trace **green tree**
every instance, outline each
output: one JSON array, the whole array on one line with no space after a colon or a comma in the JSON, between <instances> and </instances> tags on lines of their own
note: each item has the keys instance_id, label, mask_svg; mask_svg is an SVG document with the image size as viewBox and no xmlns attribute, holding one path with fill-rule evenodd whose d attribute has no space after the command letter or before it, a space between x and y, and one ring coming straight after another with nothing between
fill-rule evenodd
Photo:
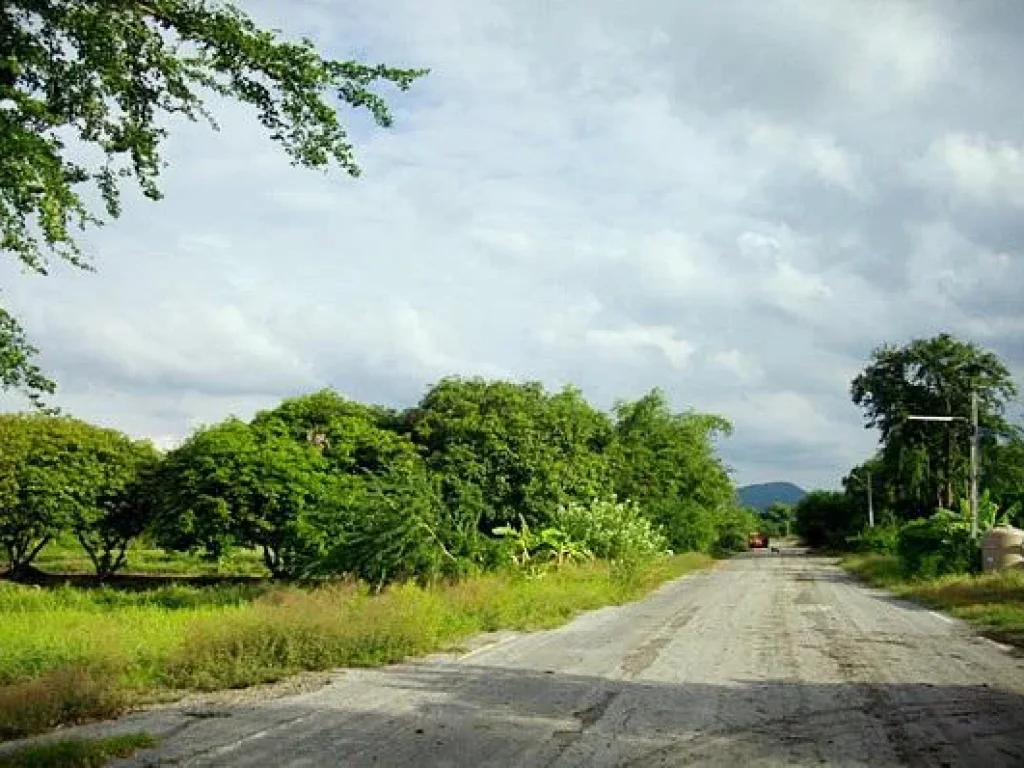
<instances>
[{"instance_id":1,"label":"green tree","mask_svg":"<svg viewBox=\"0 0 1024 768\"><path fill-rule=\"evenodd\" d=\"M851 393L854 403L863 410L867 428L879 429L883 462L898 492L897 509L904 518L928 515L935 507L948 507L966 488L969 424L962 420L942 424L907 421L907 415L924 415L970 417L972 390L978 394L981 426L989 430L1004 431L1008 428L1003 415L1006 403L1017 393L1014 382L1004 363L993 353L944 334L933 338L915 340L904 346L882 346L873 352L871 362L852 382Z\"/></svg>"},{"instance_id":2,"label":"green tree","mask_svg":"<svg viewBox=\"0 0 1024 768\"><path fill-rule=\"evenodd\" d=\"M441 477L441 492L453 526L468 540L478 531L489 532L499 526L517 526L521 516L533 529L546 527L559 504L606 495L611 489L601 452L612 436L608 419L588 405L574 389L550 396L539 383L518 384L513 382L450 378L438 382L408 416L414 441L419 445L430 469Z\"/></svg>"},{"instance_id":3,"label":"green tree","mask_svg":"<svg viewBox=\"0 0 1024 768\"><path fill-rule=\"evenodd\" d=\"M393 581L413 578L426 579L442 573L459 574L469 561L452 553L452 533L445 528L443 509L435 480L424 472L407 465L396 467L384 474L367 478L340 502L334 497L335 508L328 512L336 535L331 536L319 569L322 574L351 574L379 587Z\"/></svg>"},{"instance_id":4,"label":"green tree","mask_svg":"<svg viewBox=\"0 0 1024 768\"><path fill-rule=\"evenodd\" d=\"M673 549L703 551L714 545L718 535L717 518L734 506L735 490L727 472L716 452L713 440L717 434L728 434L731 426L721 417L692 413L673 413L663 392L655 390L635 402L621 402L616 405L615 439L610 451L616 494L621 498L636 502L665 532Z\"/></svg>"},{"instance_id":5,"label":"green tree","mask_svg":"<svg viewBox=\"0 0 1024 768\"><path fill-rule=\"evenodd\" d=\"M416 447L408 437L392 428L398 416L388 409L363 404L350 400L331 390L322 390L311 394L287 399L274 408L259 412L251 422L255 428L288 437L295 441L316 447L333 471L350 474L385 473L400 464L404 466L421 463Z\"/></svg>"},{"instance_id":6,"label":"green tree","mask_svg":"<svg viewBox=\"0 0 1024 768\"><path fill-rule=\"evenodd\" d=\"M214 122L203 101L209 95L226 97L250 106L270 136L282 145L295 164L316 169L336 165L355 176L358 172L351 144L338 112L342 107L365 109L380 126L389 126L392 119L384 99L372 89L377 82L389 82L404 90L425 71L326 59L309 40L289 42L262 28L236 5L216 0L6 0L0 7L0 250L10 252L30 270L45 274L49 254L84 268L88 264L76 240L75 230L102 221L87 203L94 189L111 219L120 213L120 184L133 177L146 197L159 200L158 177L163 164L161 153L169 115ZM0 384L13 383L38 395L51 390L32 362L33 351L10 316L4 316L0 336Z\"/></svg>"},{"instance_id":7,"label":"green tree","mask_svg":"<svg viewBox=\"0 0 1024 768\"><path fill-rule=\"evenodd\" d=\"M117 431L94 426L76 419L43 415L0 414L0 540L12 570L17 574L27 571L34 559L47 543L62 532L74 531L102 576L123 564L123 549L148 521L134 518L135 511L128 500L141 460L152 455L152 449L132 441Z\"/></svg>"},{"instance_id":8,"label":"green tree","mask_svg":"<svg viewBox=\"0 0 1024 768\"><path fill-rule=\"evenodd\" d=\"M780 502L775 502L760 514L760 525L763 532L771 538L789 537L792 529L794 518L794 507Z\"/></svg>"},{"instance_id":9,"label":"green tree","mask_svg":"<svg viewBox=\"0 0 1024 768\"><path fill-rule=\"evenodd\" d=\"M861 531L867 523L867 515L863 509L854 507L844 493L819 490L808 493L794 508L794 530L810 547L844 548L847 544L847 540Z\"/></svg>"},{"instance_id":10,"label":"green tree","mask_svg":"<svg viewBox=\"0 0 1024 768\"><path fill-rule=\"evenodd\" d=\"M155 518L155 506L145 477L156 468L159 456L152 445L144 441L134 441L116 431L93 428L90 444L87 448L92 455L91 464L94 490L87 502L75 506L70 527L92 562L98 576L102 579L115 573L126 565L128 550L132 542L148 530ZM85 477L72 478L79 486L79 493L87 489Z\"/></svg>"},{"instance_id":11,"label":"green tree","mask_svg":"<svg viewBox=\"0 0 1024 768\"><path fill-rule=\"evenodd\" d=\"M982 485L991 495L992 501L1003 511L1008 513L1012 521L1019 527L1024 526L1024 430L1015 427L999 440L993 440L984 447L981 464L982 476Z\"/></svg>"},{"instance_id":12,"label":"green tree","mask_svg":"<svg viewBox=\"0 0 1024 768\"><path fill-rule=\"evenodd\" d=\"M182 445L167 454L156 480L160 495L159 541L173 549L202 550L216 558L232 546L260 548L267 568L276 576L301 576L313 568L325 549L328 530L316 516L331 494L326 462L316 447L268 430L260 430L234 418L199 431Z\"/></svg>"}]
</instances>

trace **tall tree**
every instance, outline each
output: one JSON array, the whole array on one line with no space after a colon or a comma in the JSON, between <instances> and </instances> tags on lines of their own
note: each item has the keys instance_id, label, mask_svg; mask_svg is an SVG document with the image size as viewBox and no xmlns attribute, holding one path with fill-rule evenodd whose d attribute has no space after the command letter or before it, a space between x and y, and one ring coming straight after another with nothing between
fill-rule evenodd
<instances>
[{"instance_id":1,"label":"tall tree","mask_svg":"<svg viewBox=\"0 0 1024 768\"><path fill-rule=\"evenodd\" d=\"M727 471L717 454L713 440L716 435L730 433L731 425L721 417L694 413L673 413L664 393L656 389L634 402L621 402L616 405L615 441L610 451L615 479L615 489L620 498L638 502L643 510L664 529L671 546L677 550L707 550L717 538L719 516L734 505L735 491Z\"/></svg>"},{"instance_id":2,"label":"tall tree","mask_svg":"<svg viewBox=\"0 0 1024 768\"><path fill-rule=\"evenodd\" d=\"M45 275L50 255L84 268L89 265L75 238L75 229L101 223L101 215L87 205L90 187L98 193L108 218L120 215L120 182L134 177L146 198L160 199L158 181L167 116L175 115L216 125L203 102L212 93L244 103L296 164L315 169L335 165L354 176L360 172L338 110L343 107L365 109L381 127L393 121L384 99L372 88L383 80L404 90L425 71L327 59L308 39L292 43L261 27L236 5L218 0L5 0L0 6L0 249L13 255L28 269ZM6 312L0 319L0 385L22 387L38 395L52 389L32 363L33 350Z\"/></svg>"},{"instance_id":3,"label":"tall tree","mask_svg":"<svg viewBox=\"0 0 1024 768\"><path fill-rule=\"evenodd\" d=\"M875 350L868 366L851 382L852 401L864 411L866 427L879 429L883 461L895 476L908 515L917 516L929 513L934 506L947 507L964 494L967 478L967 462L970 431L971 393L977 393L979 401L979 419L981 426L995 433L1009 429L1003 414L1007 403L1017 392L1006 365L993 352L943 334L932 338L915 340L903 346L886 345ZM962 417L946 424L909 421L907 416L921 415Z\"/></svg>"}]
</instances>

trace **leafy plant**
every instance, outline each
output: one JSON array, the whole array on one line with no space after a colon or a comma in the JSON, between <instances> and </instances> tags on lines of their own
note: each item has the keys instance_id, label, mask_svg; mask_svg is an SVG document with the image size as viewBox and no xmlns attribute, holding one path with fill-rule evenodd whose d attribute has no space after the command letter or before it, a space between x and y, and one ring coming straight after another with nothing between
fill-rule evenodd
<instances>
[{"instance_id":1,"label":"leafy plant","mask_svg":"<svg viewBox=\"0 0 1024 768\"><path fill-rule=\"evenodd\" d=\"M597 499L588 504L572 502L559 508L554 517L554 524L572 539L579 542L596 557L613 561L637 558L641 559L663 554L667 549L667 539L650 520L643 515L638 504L612 499Z\"/></svg>"},{"instance_id":2,"label":"leafy plant","mask_svg":"<svg viewBox=\"0 0 1024 768\"><path fill-rule=\"evenodd\" d=\"M532 531L524 519L520 517L520 527L517 529L510 526L501 526L492 531L495 535L506 539L511 546L510 556L514 564L535 574L552 565L556 567L573 562L581 562L592 558L593 554L583 543L573 540L568 533L557 528L551 527L544 528L538 534Z\"/></svg>"},{"instance_id":3,"label":"leafy plant","mask_svg":"<svg viewBox=\"0 0 1024 768\"><path fill-rule=\"evenodd\" d=\"M979 542L972 538L968 522L958 513L942 510L931 517L912 521L904 525L899 533L896 549L904 574L909 577L929 578L949 574L979 572L981 567L981 552Z\"/></svg>"}]
</instances>

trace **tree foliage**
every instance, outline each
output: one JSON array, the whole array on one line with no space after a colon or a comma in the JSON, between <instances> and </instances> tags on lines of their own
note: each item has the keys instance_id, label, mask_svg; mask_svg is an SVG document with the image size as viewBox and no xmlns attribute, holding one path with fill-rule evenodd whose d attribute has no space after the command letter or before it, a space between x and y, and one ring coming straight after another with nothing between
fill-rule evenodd
<instances>
[{"instance_id":1,"label":"tree foliage","mask_svg":"<svg viewBox=\"0 0 1024 768\"><path fill-rule=\"evenodd\" d=\"M51 537L73 531L103 576L123 567L131 540L143 532L166 549L197 551L215 559L238 547L260 550L267 568L277 577L315 577L349 573L379 586L398 579L454 576L517 562L538 570L593 553L625 567L668 549L718 551L743 548L755 518L734 504L734 490L714 448L713 437L728 428L721 419L692 413L673 414L661 392L618 407L614 419L592 407L575 388L549 393L539 384L452 378L433 386L416 408L402 413L354 402L328 390L288 399L246 421L234 418L198 430L180 446L163 455L116 432L61 417L11 416L0 421L0 538L15 566L22 569ZM616 502L615 489L631 492L635 498Z\"/></svg>"},{"instance_id":2,"label":"tree foliage","mask_svg":"<svg viewBox=\"0 0 1024 768\"><path fill-rule=\"evenodd\" d=\"M73 531L102 575L107 575L123 565L123 554L129 542L149 523L144 506L138 501L134 484L140 464L152 458L152 449L145 444L134 443L122 434L71 418L42 415L0 414L0 540L14 573L25 571L44 546L63 531Z\"/></svg>"},{"instance_id":3,"label":"tree foliage","mask_svg":"<svg viewBox=\"0 0 1024 768\"><path fill-rule=\"evenodd\" d=\"M900 516L910 518L929 515L937 507L948 507L966 488L970 431L971 393L976 391L979 401L979 423L990 435L1010 429L1004 417L1005 404L1017 393L1014 382L1004 363L993 353L944 334L933 338L915 340L904 346L885 345L875 350L867 368L852 381L851 392L854 403L863 410L867 427L879 429L881 445L879 481L896 497L893 502ZM909 415L954 416L961 419L947 423L908 421Z\"/></svg>"},{"instance_id":4,"label":"tree foliage","mask_svg":"<svg viewBox=\"0 0 1024 768\"><path fill-rule=\"evenodd\" d=\"M854 507L844 493L817 490L810 492L794 507L794 530L809 546L816 547L841 548L845 547L848 539L860 532L867 522L866 513L861 509Z\"/></svg>"},{"instance_id":5,"label":"tree foliage","mask_svg":"<svg viewBox=\"0 0 1024 768\"><path fill-rule=\"evenodd\" d=\"M636 502L665 532L673 549L679 551L704 551L713 545L717 537L717 518L735 505L735 492L727 471L716 454L713 439L718 434L728 434L731 428L727 421L718 417L692 413L673 413L663 392L655 390L634 402L621 402L616 405L615 439L610 449L615 492L621 498Z\"/></svg>"},{"instance_id":6,"label":"tree foliage","mask_svg":"<svg viewBox=\"0 0 1024 768\"><path fill-rule=\"evenodd\" d=\"M577 391L567 390L551 397L539 383L518 384L513 382L450 378L437 383L408 416L414 441L419 445L430 469L441 477L442 498L455 524L468 531L518 525L520 516L533 528L546 525L560 504L599 496L611 490L602 452L612 436L609 420L586 403Z\"/></svg>"},{"instance_id":7,"label":"tree foliage","mask_svg":"<svg viewBox=\"0 0 1024 768\"><path fill-rule=\"evenodd\" d=\"M322 552L324 530L310 519L328 496L324 458L313 445L296 441L272 431L256 428L234 418L200 431L166 457L157 489L161 499L161 539L173 548L203 549L212 556L220 555L230 546L239 545L261 549L266 567L276 576L300 576Z\"/></svg>"},{"instance_id":8,"label":"tree foliage","mask_svg":"<svg viewBox=\"0 0 1024 768\"><path fill-rule=\"evenodd\" d=\"M86 202L96 193L108 218L121 214L121 183L133 178L148 199L160 199L158 182L169 116L215 123L204 102L211 94L245 104L297 165L320 169L334 164L353 176L359 173L350 140L338 113L343 107L364 110L381 126L390 126L393 117L375 87L386 82L404 90L425 71L334 60L323 56L310 40L288 41L261 27L236 5L216 0L6 0L0 7L0 249L10 253L30 270L45 274L50 255L84 268L88 263L77 242L75 231L103 220ZM31 362L32 350L15 324L6 331L0 326L0 379L42 394L50 390ZM3 324L15 323L5 314Z\"/></svg>"},{"instance_id":9,"label":"tree foliage","mask_svg":"<svg viewBox=\"0 0 1024 768\"><path fill-rule=\"evenodd\" d=\"M775 502L760 514L760 529L771 538L778 538L787 537L792 533L795 514L793 505L784 504L780 502Z\"/></svg>"}]
</instances>

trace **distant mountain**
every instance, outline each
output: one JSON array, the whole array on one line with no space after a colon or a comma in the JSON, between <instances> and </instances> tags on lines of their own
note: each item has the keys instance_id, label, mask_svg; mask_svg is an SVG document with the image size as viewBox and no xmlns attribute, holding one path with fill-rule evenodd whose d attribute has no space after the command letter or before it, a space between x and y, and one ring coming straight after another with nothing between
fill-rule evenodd
<instances>
[{"instance_id":1,"label":"distant mountain","mask_svg":"<svg viewBox=\"0 0 1024 768\"><path fill-rule=\"evenodd\" d=\"M742 487L738 489L738 496L743 506L762 511L768 508L774 503L779 502L789 505L797 504L806 494L804 490L789 482L772 482L770 483L756 484Z\"/></svg>"}]
</instances>

